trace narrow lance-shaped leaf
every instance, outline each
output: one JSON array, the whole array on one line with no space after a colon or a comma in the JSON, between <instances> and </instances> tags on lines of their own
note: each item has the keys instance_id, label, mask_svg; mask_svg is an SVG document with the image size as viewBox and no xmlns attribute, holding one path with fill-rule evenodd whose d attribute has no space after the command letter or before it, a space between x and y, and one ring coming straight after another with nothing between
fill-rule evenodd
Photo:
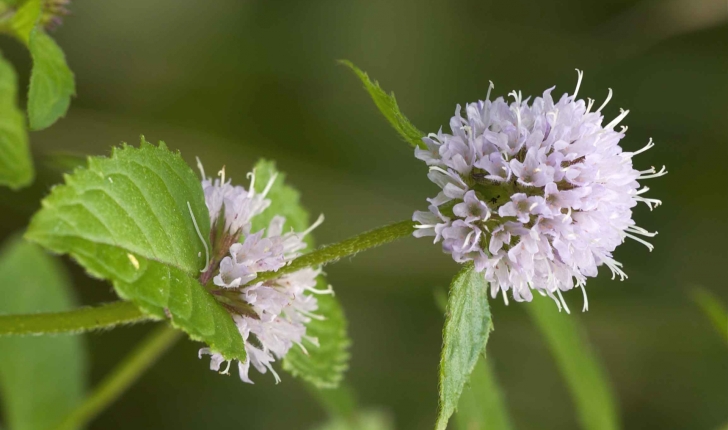
<instances>
[{"instance_id":1,"label":"narrow lance-shaped leaf","mask_svg":"<svg viewBox=\"0 0 728 430\"><path fill-rule=\"evenodd\" d=\"M19 188L31 184L34 174L33 167L29 148L28 137L25 127L25 117L17 105L17 78L12 66L0 55L0 185L6 185L13 189Z\"/></svg>"},{"instance_id":2,"label":"narrow lance-shaped leaf","mask_svg":"<svg viewBox=\"0 0 728 430\"><path fill-rule=\"evenodd\" d=\"M482 275L476 272L472 264L468 264L455 276L450 287L445 325L443 331L443 340L439 376L439 404L436 430L444 430L447 426L448 420L455 410L464 387L480 356L484 353L489 334L492 329L491 315L487 298L487 284Z\"/></svg>"},{"instance_id":3,"label":"narrow lance-shaped leaf","mask_svg":"<svg viewBox=\"0 0 728 430\"><path fill-rule=\"evenodd\" d=\"M583 329L579 323L577 316L559 312L551 300L536 296L532 302L524 305L547 342L562 375L566 381L572 396L582 428L586 430L614 430L620 428L616 402L606 374L589 345Z\"/></svg>"},{"instance_id":4,"label":"narrow lance-shaped leaf","mask_svg":"<svg viewBox=\"0 0 728 430\"><path fill-rule=\"evenodd\" d=\"M12 430L48 430L54 428L82 399L86 381L86 359L83 338L76 336L59 336L23 337L0 337L0 390L6 427ZM57 311L67 310L74 307L70 286L62 267L40 248L18 239L12 239L0 253L0 313L14 314Z\"/></svg>"},{"instance_id":5,"label":"narrow lance-shaped leaf","mask_svg":"<svg viewBox=\"0 0 728 430\"><path fill-rule=\"evenodd\" d=\"M194 339L203 341L226 358L244 360L245 354L243 340L230 316L198 282L199 272L205 265L210 227L208 212L199 180L178 154L171 153L162 142L157 148L142 139L140 149L127 146L113 151L111 158L89 157L87 168L80 168L65 177L65 184L55 187L42 203L42 208L33 218L25 236L55 252L71 254L92 276L110 280L121 297L132 301L145 312L159 318L169 317L175 326L184 330Z\"/></svg>"},{"instance_id":6,"label":"narrow lance-shaped leaf","mask_svg":"<svg viewBox=\"0 0 728 430\"><path fill-rule=\"evenodd\" d=\"M508 430L512 429L511 419L508 413L501 389L498 384L495 373L483 354L479 359L459 400L455 417L458 430ZM434 289L434 296L436 304L442 311L446 312L448 296L445 289Z\"/></svg>"},{"instance_id":7,"label":"narrow lance-shaped leaf","mask_svg":"<svg viewBox=\"0 0 728 430\"><path fill-rule=\"evenodd\" d=\"M371 81L368 75L348 60L340 60L339 63L351 69L359 78L370 95L379 110L404 140L414 147L427 148L421 140L425 135L414 126L404 115L400 110L395 98L394 93L387 94L379 85L376 81Z\"/></svg>"}]
</instances>

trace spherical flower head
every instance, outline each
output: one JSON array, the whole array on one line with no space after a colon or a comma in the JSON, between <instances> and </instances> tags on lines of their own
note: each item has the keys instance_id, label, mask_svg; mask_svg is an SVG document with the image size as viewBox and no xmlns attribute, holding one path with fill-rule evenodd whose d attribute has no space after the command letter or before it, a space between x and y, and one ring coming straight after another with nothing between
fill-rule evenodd
<instances>
[{"instance_id":1,"label":"spherical flower head","mask_svg":"<svg viewBox=\"0 0 728 430\"><path fill-rule=\"evenodd\" d=\"M508 95L514 100L509 103L502 97L489 101L492 84L484 101L468 104L463 117L459 104L450 122L451 134L440 132L422 138L426 148L417 148L414 155L429 166L428 178L443 190L430 200L429 211L416 211L412 219L417 222L415 237L433 236L435 243L441 242L443 250L460 263L471 262L490 284L493 298L500 292L508 304L508 290L516 301L531 301L533 290L554 299L559 307L569 311L560 292L579 286L584 293L584 310L589 309L584 288L586 278L596 276L598 266L605 265L612 271L612 278L626 279L622 266L611 254L627 237L637 240L652 250L652 245L639 236L651 237L656 234L636 226L632 218L632 208L643 201L651 210L662 202L642 196L649 188L640 188L639 181L667 174L664 167L658 172L654 168L638 171L632 167L632 157L654 146L651 141L637 152L624 152L619 144L628 128L614 129L629 112L625 111L604 126L601 111L612 97L611 88L605 102L593 112L594 100L576 99L583 74L578 70L578 82L573 95L565 94L555 103L549 89L531 102L515 90Z\"/></svg>"},{"instance_id":2,"label":"spherical flower head","mask_svg":"<svg viewBox=\"0 0 728 430\"><path fill-rule=\"evenodd\" d=\"M258 273L276 271L286 266L306 248L304 237L324 221L322 216L309 228L302 232L284 231L285 217L274 216L266 229L250 234L252 219L271 204L265 197L273 184L274 175L262 193L254 194L254 173L250 175L252 184L248 190L225 181L224 169L218 179L212 180L205 176L201 165L203 187L212 225L219 223L227 239L217 242L224 243L230 238L237 239L228 248L225 256L218 261L213 257L203 274L214 274L209 289L219 302L231 315L245 344L246 358L238 364L240 377L244 382L253 383L249 375L251 365L261 373L272 372L277 383L281 380L271 364L285 357L292 347L297 346L306 351L302 343L304 338L318 347L318 339L306 335L306 325L313 319L322 319L317 313L318 304L314 294L334 294L332 289L319 290L315 288L320 269L307 268L265 281L255 282ZM218 353L208 348L201 348L198 355L207 354L211 356L210 369L228 374L231 363ZM242 242L236 241L242 234ZM220 371L224 362L226 367Z\"/></svg>"}]
</instances>

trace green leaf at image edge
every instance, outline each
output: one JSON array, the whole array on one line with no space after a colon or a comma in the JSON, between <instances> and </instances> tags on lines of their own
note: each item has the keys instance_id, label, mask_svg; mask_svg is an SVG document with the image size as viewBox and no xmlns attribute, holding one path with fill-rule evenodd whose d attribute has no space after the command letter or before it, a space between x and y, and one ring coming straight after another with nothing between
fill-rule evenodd
<instances>
[{"instance_id":1,"label":"green leaf at image edge","mask_svg":"<svg viewBox=\"0 0 728 430\"><path fill-rule=\"evenodd\" d=\"M472 264L468 264L454 277L450 287L446 318L443 333L443 340L439 376L439 403L436 430L444 430L447 426L448 421L455 410L464 387L470 376L480 356L484 354L489 334L492 329L491 315L487 297L487 284L482 274L476 272Z\"/></svg>"},{"instance_id":2,"label":"green leaf at image edge","mask_svg":"<svg viewBox=\"0 0 728 430\"><path fill-rule=\"evenodd\" d=\"M81 336L59 335L61 336L0 337L0 391L6 428L13 430L50 430L82 400L86 383L86 358L84 340ZM68 310L75 307L67 275L61 265L39 247L16 238L9 241L0 252L0 314L17 314Z\"/></svg>"},{"instance_id":3,"label":"green leaf at image edge","mask_svg":"<svg viewBox=\"0 0 728 430\"><path fill-rule=\"evenodd\" d=\"M555 304L548 298L536 296L532 302L524 305L546 341L561 373L566 382L575 405L581 426L585 430L615 430L620 429L617 404L606 373L589 343L584 329L579 322L578 316L559 312Z\"/></svg>"},{"instance_id":4,"label":"green leaf at image edge","mask_svg":"<svg viewBox=\"0 0 728 430\"><path fill-rule=\"evenodd\" d=\"M13 66L0 56L0 185L6 185L13 189L17 189L28 185L32 182L34 174L24 116L22 111L17 107L17 79Z\"/></svg>"},{"instance_id":5,"label":"green leaf at image edge","mask_svg":"<svg viewBox=\"0 0 728 430\"><path fill-rule=\"evenodd\" d=\"M67 64L64 53L51 37L38 27L30 32L28 46L33 62L33 67L31 73L28 97L28 110L29 122L31 130L40 130L48 127L61 117L65 115L70 104L71 96L75 96L75 83L74 76Z\"/></svg>"},{"instance_id":6,"label":"green leaf at image edge","mask_svg":"<svg viewBox=\"0 0 728 430\"><path fill-rule=\"evenodd\" d=\"M174 326L183 330L193 339L203 341L226 358L245 360L244 343L230 315L198 282L199 271L205 263L206 250L198 235L191 212L205 241L209 236L209 217L199 180L179 155L169 151L162 142L157 148L143 139L140 148L126 146L114 149L110 158L89 157L87 168L80 168L65 177L65 184L54 187L32 219L26 237L57 253L69 254L93 276L111 281L120 297L133 301L145 313L160 318L169 317Z\"/></svg>"},{"instance_id":7,"label":"green leaf at image edge","mask_svg":"<svg viewBox=\"0 0 728 430\"><path fill-rule=\"evenodd\" d=\"M370 95L376 106L392 126L400 135L404 140L414 147L418 147L426 149L426 145L422 141L424 134L415 127L404 115L400 110L395 97L394 93L388 94L382 89L376 81L371 81L368 75L348 60L339 60L339 63L351 69L363 83L365 88Z\"/></svg>"}]
</instances>

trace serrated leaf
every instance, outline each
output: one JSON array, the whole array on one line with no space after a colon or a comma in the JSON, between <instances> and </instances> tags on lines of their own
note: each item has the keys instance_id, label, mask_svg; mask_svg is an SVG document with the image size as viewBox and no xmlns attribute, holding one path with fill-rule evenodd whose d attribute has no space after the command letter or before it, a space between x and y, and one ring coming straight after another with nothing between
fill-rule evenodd
<instances>
[{"instance_id":1,"label":"serrated leaf","mask_svg":"<svg viewBox=\"0 0 728 430\"><path fill-rule=\"evenodd\" d=\"M178 154L171 153L162 142L157 148L143 140L139 149L127 146L113 151L111 158L89 157L87 168L76 170L65 178L65 185L56 186L42 202L42 208L33 218L26 236L55 252L71 254L92 276L110 280L121 297L132 301L148 314L162 318L169 316L175 326L187 332L193 339L203 341L226 358L243 360L245 356L243 340L228 313L198 282L199 271L205 264L206 250L198 235L190 213L190 207L205 242L209 236L209 218L200 182Z\"/></svg>"},{"instance_id":2,"label":"serrated leaf","mask_svg":"<svg viewBox=\"0 0 728 430\"><path fill-rule=\"evenodd\" d=\"M724 305L713 292L701 287L695 287L693 290L693 298L704 314L711 322L724 341L728 341L728 311Z\"/></svg>"},{"instance_id":3,"label":"serrated leaf","mask_svg":"<svg viewBox=\"0 0 728 430\"><path fill-rule=\"evenodd\" d=\"M258 193L263 192L271 177L278 174L266 197L271 200L271 205L261 214L253 218L251 231L256 232L268 226L273 217L277 215L286 217L285 231L292 228L297 232L305 231L310 226L309 213L300 205L300 192L285 183L285 173L277 172L275 162L262 159L255 164L255 189ZM314 246L310 235L303 239L308 243L309 250Z\"/></svg>"},{"instance_id":4,"label":"serrated leaf","mask_svg":"<svg viewBox=\"0 0 728 430\"><path fill-rule=\"evenodd\" d=\"M28 97L28 113L31 130L40 130L48 127L61 117L65 115L70 103L71 96L75 95L75 85L74 76L67 64L64 53L51 37L46 34L41 28L36 28L30 32L28 46L33 62Z\"/></svg>"},{"instance_id":5,"label":"serrated leaf","mask_svg":"<svg viewBox=\"0 0 728 430\"><path fill-rule=\"evenodd\" d=\"M283 368L295 376L299 377L311 383L318 388L334 388L338 386L348 365L350 341L347 334L347 323L341 306L333 295L322 294L316 296L318 307L316 314L323 316L324 320L313 319L307 326L306 335L317 338L320 346L315 345L306 339L302 342L307 350L307 354L297 347L292 348L285 357L283 364ZM319 277L317 287L319 289L325 289L327 285L324 277Z\"/></svg>"},{"instance_id":6,"label":"serrated leaf","mask_svg":"<svg viewBox=\"0 0 728 430\"><path fill-rule=\"evenodd\" d=\"M0 387L5 423L11 430L47 430L55 427L82 399L86 382L86 358L83 337L66 335L60 336L25 337L0 337ZM75 307L67 277L62 267L40 248L15 238L6 245L0 254L0 312L11 314L60 311Z\"/></svg>"},{"instance_id":7,"label":"serrated leaf","mask_svg":"<svg viewBox=\"0 0 728 430\"><path fill-rule=\"evenodd\" d=\"M461 396L455 416L458 430L509 430L513 428L500 388L497 383L495 374L489 363L484 357L480 357Z\"/></svg>"},{"instance_id":8,"label":"serrated leaf","mask_svg":"<svg viewBox=\"0 0 728 430\"><path fill-rule=\"evenodd\" d=\"M29 185L33 180L34 172L29 147L24 115L17 105L17 79L13 66L0 56L0 185L6 185L13 189Z\"/></svg>"},{"instance_id":9,"label":"serrated leaf","mask_svg":"<svg viewBox=\"0 0 728 430\"><path fill-rule=\"evenodd\" d=\"M468 264L455 276L450 287L446 319L443 331L443 340L439 376L439 404L436 430L444 430L447 426L448 420L455 410L464 387L480 356L484 353L489 334L492 329L491 315L487 298L487 284L482 274L476 272L472 264Z\"/></svg>"},{"instance_id":10,"label":"serrated leaf","mask_svg":"<svg viewBox=\"0 0 728 430\"><path fill-rule=\"evenodd\" d=\"M387 94L379 85L377 81L371 81L368 75L348 60L340 60L339 63L351 69L363 83L365 88L379 110L404 140L414 147L426 148L421 138L426 135L418 130L402 113L399 108L395 98L394 93Z\"/></svg>"},{"instance_id":11,"label":"serrated leaf","mask_svg":"<svg viewBox=\"0 0 728 430\"><path fill-rule=\"evenodd\" d=\"M580 324L577 316L559 312L555 304L549 299L536 296L532 302L525 305L534 322L546 340L562 376L566 381L576 407L581 427L586 430L614 430L620 428L616 402L606 374L589 344L584 329Z\"/></svg>"}]
</instances>

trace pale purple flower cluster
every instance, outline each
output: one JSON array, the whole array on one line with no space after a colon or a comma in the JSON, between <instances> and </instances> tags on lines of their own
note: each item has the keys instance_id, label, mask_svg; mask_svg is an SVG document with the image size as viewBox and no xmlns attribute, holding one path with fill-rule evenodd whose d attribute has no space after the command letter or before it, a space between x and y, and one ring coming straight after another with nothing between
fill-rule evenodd
<instances>
[{"instance_id":1,"label":"pale purple flower cluster","mask_svg":"<svg viewBox=\"0 0 728 430\"><path fill-rule=\"evenodd\" d=\"M225 221L224 232L231 235L244 235L242 244L236 241L229 248L229 254L219 262L219 271L213 279L214 285L221 288L212 292L226 299L220 302L230 313L245 343L246 359L238 364L240 377L244 382L253 383L249 376L250 364L263 374L270 370L278 383L280 379L271 364L283 358L293 346L297 345L306 351L302 343L303 338L318 346L318 339L306 335L306 325L313 319L323 318L315 313L318 308L317 300L312 294L333 294L333 289L319 290L315 288L320 269L307 268L270 280L254 282L259 272L276 271L290 263L306 246L304 237L323 222L323 215L305 232L283 232L285 217L274 216L267 229L250 234L252 219L271 204L266 196L276 178L273 176L262 193L256 194L254 190L255 173L251 173L251 184L248 190L243 187L230 185L230 181L225 182L224 171L220 171L220 178L213 181L205 177L201 165L202 184L212 226L223 216ZM225 359L222 355L208 348L201 348L198 355L211 354L211 370L219 371ZM230 366L230 360L221 373L227 374Z\"/></svg>"},{"instance_id":2,"label":"pale purple flower cluster","mask_svg":"<svg viewBox=\"0 0 728 430\"><path fill-rule=\"evenodd\" d=\"M592 112L594 101L576 99L583 73L579 72L579 79L573 95L565 94L555 103L550 88L530 103L515 91L508 94L515 100L509 104L502 96L493 101L489 100L492 83L485 101L468 104L464 119L459 105L450 122L451 134L440 132L422 138L428 149L416 148L415 156L430 165L429 179L443 189L435 198L429 199L429 212L416 211L412 219L419 223L415 237L432 236L458 263L471 262L490 284L493 298L501 291L506 302L509 289L516 301L530 301L534 290L555 300L558 306L569 310L560 293L578 286L584 291L584 311L588 308L584 287L587 277L597 276L597 266L606 265L615 277L626 278L622 265L613 258L612 251L628 237L637 240L652 250L652 245L638 236L652 237L656 234L636 226L632 218L632 208L641 200L651 209L662 202L642 197L648 188L641 188L637 181L661 176L667 173L664 168L658 172L653 168L638 172L632 166L632 157L654 146L652 142L637 152L623 152L619 144L627 128L613 130L629 112L624 111L605 126L601 112L612 96L611 88L603 105Z\"/></svg>"}]
</instances>

